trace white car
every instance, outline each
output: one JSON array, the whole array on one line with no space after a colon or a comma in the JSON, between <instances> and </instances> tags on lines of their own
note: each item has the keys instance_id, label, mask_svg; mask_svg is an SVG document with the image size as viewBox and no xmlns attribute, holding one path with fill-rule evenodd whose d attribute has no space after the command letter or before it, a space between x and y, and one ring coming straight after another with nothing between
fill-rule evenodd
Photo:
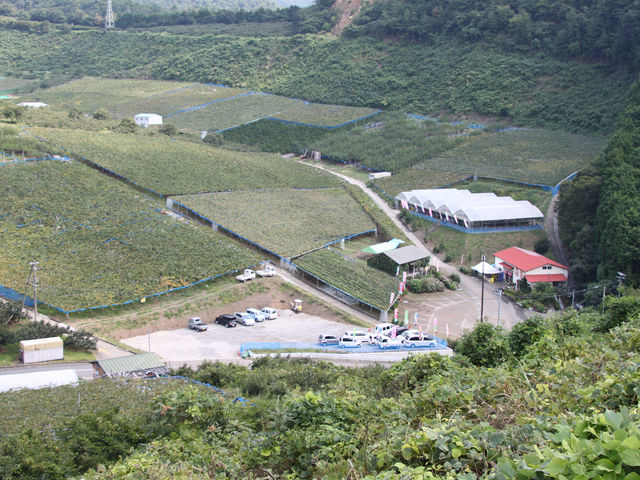
<instances>
[{"instance_id":1,"label":"white car","mask_svg":"<svg viewBox=\"0 0 640 480\"><path fill-rule=\"evenodd\" d=\"M255 325L255 321L248 313L242 312L236 312L235 315L236 322L245 326L251 326Z\"/></svg>"},{"instance_id":2,"label":"white car","mask_svg":"<svg viewBox=\"0 0 640 480\"><path fill-rule=\"evenodd\" d=\"M402 337L402 342L406 345L413 348L416 347L432 347L432 348L436 346L436 342L434 338L428 335L424 334L417 333L417 334L406 335Z\"/></svg>"},{"instance_id":3,"label":"white car","mask_svg":"<svg viewBox=\"0 0 640 480\"><path fill-rule=\"evenodd\" d=\"M399 348L402 346L402 341L399 337L393 338L384 335L383 335L377 340L377 344L380 349L384 349Z\"/></svg>"},{"instance_id":4,"label":"white car","mask_svg":"<svg viewBox=\"0 0 640 480\"><path fill-rule=\"evenodd\" d=\"M254 308L246 308L246 313L250 315L256 322L263 322L265 319L265 315L258 310Z\"/></svg>"},{"instance_id":5,"label":"white car","mask_svg":"<svg viewBox=\"0 0 640 480\"><path fill-rule=\"evenodd\" d=\"M371 343L374 339L373 335L363 330L352 330L344 332L343 337L351 337L357 339L362 343Z\"/></svg>"},{"instance_id":6,"label":"white car","mask_svg":"<svg viewBox=\"0 0 640 480\"><path fill-rule=\"evenodd\" d=\"M274 320L278 317L279 313L278 312L275 308L270 307L266 307L261 310L261 312L264 316L266 320Z\"/></svg>"},{"instance_id":7,"label":"white car","mask_svg":"<svg viewBox=\"0 0 640 480\"><path fill-rule=\"evenodd\" d=\"M362 344L359 339L349 336L342 336L339 341L338 346L341 348L359 348L363 345Z\"/></svg>"}]
</instances>

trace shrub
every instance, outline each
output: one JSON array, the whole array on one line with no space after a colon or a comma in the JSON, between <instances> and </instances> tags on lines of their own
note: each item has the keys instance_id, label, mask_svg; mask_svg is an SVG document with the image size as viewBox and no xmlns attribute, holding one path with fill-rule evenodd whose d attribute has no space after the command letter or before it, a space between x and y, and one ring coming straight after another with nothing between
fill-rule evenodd
<instances>
[{"instance_id":1,"label":"shrub","mask_svg":"<svg viewBox=\"0 0 640 480\"><path fill-rule=\"evenodd\" d=\"M540 254L544 254L549 251L551 246L549 239L545 237L536 242L534 245L534 250L535 252Z\"/></svg>"},{"instance_id":2,"label":"shrub","mask_svg":"<svg viewBox=\"0 0 640 480\"><path fill-rule=\"evenodd\" d=\"M20 305L16 302L0 302L0 325L12 325L16 323L20 320L26 318L26 315L22 313Z\"/></svg>"},{"instance_id":3,"label":"shrub","mask_svg":"<svg viewBox=\"0 0 640 480\"><path fill-rule=\"evenodd\" d=\"M486 323L481 323L473 330L464 334L460 339L456 347L456 352L469 358L472 363L477 366L488 367L494 367L500 364L508 358L510 353L507 338L502 328Z\"/></svg>"},{"instance_id":4,"label":"shrub","mask_svg":"<svg viewBox=\"0 0 640 480\"><path fill-rule=\"evenodd\" d=\"M547 326L545 319L543 317L536 315L516 324L508 334L508 338L509 346L513 354L517 357L523 356L529 346L535 343L543 336Z\"/></svg>"},{"instance_id":5,"label":"shrub","mask_svg":"<svg viewBox=\"0 0 640 480\"><path fill-rule=\"evenodd\" d=\"M414 293L431 293L444 291L445 285L442 281L436 278L432 277L426 277L424 278L408 280L407 284L408 290Z\"/></svg>"},{"instance_id":6,"label":"shrub","mask_svg":"<svg viewBox=\"0 0 640 480\"><path fill-rule=\"evenodd\" d=\"M109 117L109 113L106 109L102 108L100 108L93 114L93 118L97 120L107 120Z\"/></svg>"},{"instance_id":7,"label":"shrub","mask_svg":"<svg viewBox=\"0 0 640 480\"><path fill-rule=\"evenodd\" d=\"M166 123L164 124L158 128L158 132L165 135L170 136L174 136L178 133L178 129L172 124Z\"/></svg>"}]
</instances>

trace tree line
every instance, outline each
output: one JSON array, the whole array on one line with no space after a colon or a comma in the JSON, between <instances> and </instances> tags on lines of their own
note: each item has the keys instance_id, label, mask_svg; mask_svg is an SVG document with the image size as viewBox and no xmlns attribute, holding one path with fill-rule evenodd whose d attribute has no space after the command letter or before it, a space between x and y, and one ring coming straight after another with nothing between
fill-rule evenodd
<instances>
[{"instance_id":1,"label":"tree line","mask_svg":"<svg viewBox=\"0 0 640 480\"><path fill-rule=\"evenodd\" d=\"M443 38L454 39L466 42L492 42L514 51L530 50L549 53L560 58L602 60L627 65L635 69L640 68L640 14L636 0L617 0L613 2L604 2L593 0L554 0L542 2L535 0L456 0L444 2L440 0L396 0L385 2L371 2L361 12L350 27L345 30L345 35L356 36L364 34L382 37L391 37L434 44Z\"/></svg>"},{"instance_id":2,"label":"tree line","mask_svg":"<svg viewBox=\"0 0 640 480\"><path fill-rule=\"evenodd\" d=\"M627 105L621 115L617 129L612 136L607 147L595 165L579 174L577 178L562 189L559 210L561 233L572 253L571 262L571 272L577 281L585 283L594 279L614 279L636 285L640 282L640 79L634 83L629 91ZM623 273L625 277L621 276L617 272Z\"/></svg>"}]
</instances>

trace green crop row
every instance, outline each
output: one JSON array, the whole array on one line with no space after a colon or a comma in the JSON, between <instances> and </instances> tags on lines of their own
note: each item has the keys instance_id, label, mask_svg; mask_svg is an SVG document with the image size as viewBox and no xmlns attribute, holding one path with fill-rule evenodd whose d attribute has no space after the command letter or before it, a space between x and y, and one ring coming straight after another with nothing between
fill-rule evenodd
<instances>
[{"instance_id":1,"label":"green crop row","mask_svg":"<svg viewBox=\"0 0 640 480\"><path fill-rule=\"evenodd\" d=\"M605 144L605 138L538 129L522 129L505 132L469 137L469 141L453 149L428 158L414 167L418 169L433 170L465 175L478 175L548 185L555 185L570 174L591 164Z\"/></svg>"},{"instance_id":2,"label":"green crop row","mask_svg":"<svg viewBox=\"0 0 640 480\"><path fill-rule=\"evenodd\" d=\"M127 79L113 79L93 77L86 77L72 81L44 90L38 90L23 99L42 101L54 107L66 109L76 108L84 112L92 113L101 108L110 111L122 103L131 102L147 97L190 85L190 83L180 82L158 81Z\"/></svg>"},{"instance_id":3,"label":"green crop row","mask_svg":"<svg viewBox=\"0 0 640 480\"><path fill-rule=\"evenodd\" d=\"M247 189L289 187L306 188L337 186L340 182L331 175L295 161L270 154L243 153L213 148L203 144L178 141L162 136L153 137L122 134L113 132L96 132L89 135L82 131L47 129L32 129L35 133L77 155L82 156L95 163L123 176L144 187L163 194L184 194Z\"/></svg>"},{"instance_id":4,"label":"green crop row","mask_svg":"<svg viewBox=\"0 0 640 480\"><path fill-rule=\"evenodd\" d=\"M119 105L112 109L112 113L118 116L132 116L140 112L155 113L165 115L196 106L248 92L249 90L233 88L229 88L206 84L197 84L173 90L167 92L133 100ZM164 122L173 123L167 117Z\"/></svg>"},{"instance_id":5,"label":"green crop row","mask_svg":"<svg viewBox=\"0 0 640 480\"><path fill-rule=\"evenodd\" d=\"M259 258L246 248L211 230L161 212L162 204L84 165L73 162L47 161L43 162L0 167L0 181L4 188L0 202L0 283L22 293L32 259L40 262L38 298L54 306L66 310L121 303L191 283L256 263Z\"/></svg>"},{"instance_id":6,"label":"green crop row","mask_svg":"<svg viewBox=\"0 0 640 480\"><path fill-rule=\"evenodd\" d=\"M389 306L389 300L392 292L397 292L398 286L398 279L378 270L368 266L365 262L342 256L331 249L321 249L296 259L295 263L305 270L329 284L362 301L381 309L386 310Z\"/></svg>"},{"instance_id":7,"label":"green crop row","mask_svg":"<svg viewBox=\"0 0 640 480\"><path fill-rule=\"evenodd\" d=\"M348 193L341 188L307 190L289 189L264 190L206 194L176 197L177 201L215 222L284 257L290 257L317 248L344 237L375 229L373 222Z\"/></svg>"}]
</instances>

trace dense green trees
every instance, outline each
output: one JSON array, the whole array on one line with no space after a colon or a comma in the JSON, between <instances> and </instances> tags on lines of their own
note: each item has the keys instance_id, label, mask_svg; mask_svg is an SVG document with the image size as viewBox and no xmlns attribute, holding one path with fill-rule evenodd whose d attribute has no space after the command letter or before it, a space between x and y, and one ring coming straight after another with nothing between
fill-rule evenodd
<instances>
[{"instance_id":1,"label":"dense green trees","mask_svg":"<svg viewBox=\"0 0 640 480\"><path fill-rule=\"evenodd\" d=\"M640 12L635 0L616 1L614 7L609 2L566 0L555 0L544 2L529 0L484 0L471 2L463 0L444 2L433 0L410 1L406 0L397 0L386 2L371 2L344 33L350 36L368 34L384 37L388 36L433 44L444 38L469 42L488 41L512 50L528 49L547 52L562 58L586 58L599 60L605 58L614 63L624 63L636 69L640 67L640 44L636 41L640 36Z\"/></svg>"}]
</instances>

